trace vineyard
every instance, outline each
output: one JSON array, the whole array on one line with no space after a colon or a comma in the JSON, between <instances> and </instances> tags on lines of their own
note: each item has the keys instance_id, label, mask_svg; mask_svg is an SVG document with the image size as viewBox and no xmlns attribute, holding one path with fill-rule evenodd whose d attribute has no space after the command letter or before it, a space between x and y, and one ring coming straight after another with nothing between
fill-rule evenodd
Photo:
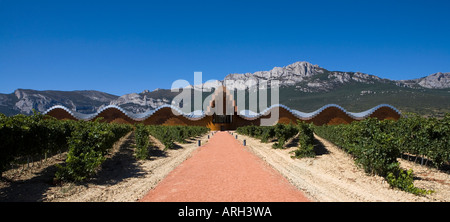
<instances>
[{"instance_id":1,"label":"vineyard","mask_svg":"<svg viewBox=\"0 0 450 222\"><path fill-rule=\"evenodd\" d=\"M277 138L277 142L273 143L273 148L282 148L285 144L286 141L294 136L298 133L298 129L292 124L287 125L283 124L277 124L274 126L259 126L251 125L237 128L236 132L240 134L246 135L260 139L262 142L266 143L270 140Z\"/></svg>"},{"instance_id":2,"label":"vineyard","mask_svg":"<svg viewBox=\"0 0 450 222\"><path fill-rule=\"evenodd\" d=\"M174 148L175 142L182 143L186 143L186 139L197 137L206 133L210 130L206 127L194 126L172 126L150 125L146 126L142 124L137 124L135 132L136 150L136 156L140 159L145 159L149 156L148 149L150 145L149 135L151 135L160 141L165 147L165 149L169 149Z\"/></svg>"},{"instance_id":3,"label":"vineyard","mask_svg":"<svg viewBox=\"0 0 450 222\"><path fill-rule=\"evenodd\" d=\"M146 127L150 134L160 141L167 148L174 148L174 142L182 143L186 143L186 139L196 137L206 133L210 130L206 127L198 126L171 126L151 125L146 126Z\"/></svg>"},{"instance_id":4,"label":"vineyard","mask_svg":"<svg viewBox=\"0 0 450 222\"><path fill-rule=\"evenodd\" d=\"M58 169L55 176L57 181L82 181L95 174L97 169L105 160L105 156L110 148L112 148L113 144L133 129L130 125L118 124L112 124L96 122L78 122L74 124L74 128L67 142L68 144L68 152L67 159L64 166L57 165Z\"/></svg>"},{"instance_id":5,"label":"vineyard","mask_svg":"<svg viewBox=\"0 0 450 222\"><path fill-rule=\"evenodd\" d=\"M346 125L328 126L315 127L315 132L320 136L337 145L353 156L357 165L361 166L367 173L385 177L387 181L390 185L415 194L425 194L431 192L414 187L413 182L414 175L412 170L405 170L400 168L397 158L406 155L415 155L415 162L420 155L422 163L428 164L429 162L435 167L440 168L450 163L450 114L439 120L435 118L424 118L410 113L408 116L397 121L370 119L365 120Z\"/></svg>"},{"instance_id":6,"label":"vineyard","mask_svg":"<svg viewBox=\"0 0 450 222\"><path fill-rule=\"evenodd\" d=\"M294 138L298 133L299 137L299 142L300 146L295 152L295 157L311 157L315 156L314 149L313 151L314 141L312 124L308 124L298 120L298 125L288 124L277 124L274 126L257 126L253 125L245 126L237 128L236 132L240 134L245 135L259 139L263 144L273 140L277 141L271 146L274 148L283 148L288 140Z\"/></svg>"},{"instance_id":7,"label":"vineyard","mask_svg":"<svg viewBox=\"0 0 450 222\"><path fill-rule=\"evenodd\" d=\"M67 158L64 164L57 165L58 170L55 174L55 181L83 181L95 174L99 167L105 160L105 156L113 145L117 141L128 133L134 130L136 147L135 152L136 159L147 159L151 143L148 136L151 135L160 140L168 148L173 148L175 142L185 143L186 139L198 136L207 133L209 128L203 127L179 126L150 126L122 124L83 121L63 120L59 120L38 114L30 116L18 115L10 117L0 114L0 158L0 173L10 168L15 164L21 164L24 158L28 160L33 158L37 159L51 155L57 152L63 152L67 151Z\"/></svg>"},{"instance_id":8,"label":"vineyard","mask_svg":"<svg viewBox=\"0 0 450 222\"><path fill-rule=\"evenodd\" d=\"M68 139L73 131L74 131L76 122L72 121L59 121L49 118L47 119L40 115L27 116L23 115L18 115L10 117L0 114L0 142L0 174L11 166L10 165L17 163L22 157L26 157L27 161L32 157L38 155L42 155L46 158L47 156L57 152L66 151L68 148Z\"/></svg>"},{"instance_id":9,"label":"vineyard","mask_svg":"<svg viewBox=\"0 0 450 222\"><path fill-rule=\"evenodd\" d=\"M381 121L373 118L353 122L349 124L316 126L299 121L295 124L277 124L273 126L257 126L251 125L237 128L237 133L255 138L262 143L273 143L268 145L269 149L281 151L298 141L298 144L290 155L294 154L293 158L316 157L318 142L314 134L334 144L351 156L356 164L368 175L378 175L391 186L418 195L423 195L433 192L431 188L423 189L414 186L413 182L417 177L412 170L400 168L399 158L403 158L415 163L438 169L447 169L450 163L450 113L441 119L431 118L425 118L409 113L398 121L386 120ZM136 125L107 123L100 121L85 121L59 120L46 116L35 114L31 116L19 115L8 117L0 113L0 173L26 163L44 159L57 153L67 152L67 156L62 163L57 163L53 182L84 181L95 175L108 157L111 147L122 138L126 137L133 141L131 157L141 160L149 159L152 150L155 146L154 139L162 143L157 146L166 149L174 150L182 144L192 143L192 139L208 133L209 129L205 127L193 126L167 126L135 124Z\"/></svg>"},{"instance_id":10,"label":"vineyard","mask_svg":"<svg viewBox=\"0 0 450 222\"><path fill-rule=\"evenodd\" d=\"M413 171L400 168L397 158L406 157L415 162L419 159L421 164L433 166L439 168L447 166L450 162L450 114L446 115L443 119L425 118L413 114L409 114L397 121L387 120L382 121L372 118L360 121L355 121L350 124L313 126L299 121L295 130L286 130L294 126L285 126L283 130L278 131L286 134L281 136L275 134L275 128L283 129L278 125L270 127L250 126L241 127L237 129L238 133L256 138L266 142L271 139L275 141L281 137L280 141L285 141L285 138L289 138L298 134L293 132L298 132L299 146L294 152L296 157L315 157L313 133L333 143L351 155L357 165L364 169L367 174L383 176L390 186L412 193L422 195L433 191L416 188L413 184L414 175ZM278 148L275 142L273 147Z\"/></svg>"}]
</instances>

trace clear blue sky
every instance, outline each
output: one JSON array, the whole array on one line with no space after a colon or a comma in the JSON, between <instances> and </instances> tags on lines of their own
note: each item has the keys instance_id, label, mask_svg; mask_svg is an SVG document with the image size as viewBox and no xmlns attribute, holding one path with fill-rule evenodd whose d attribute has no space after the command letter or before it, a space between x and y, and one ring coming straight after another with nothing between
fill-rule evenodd
<instances>
[{"instance_id":1,"label":"clear blue sky","mask_svg":"<svg viewBox=\"0 0 450 222\"><path fill-rule=\"evenodd\" d=\"M222 79L229 73L242 73L269 70L276 66L285 66L297 61L308 61L329 70L358 71L392 79L409 79L422 77L437 72L450 72L450 1L379 1L281 1L166 1L86 1L82 0L46 1L0 0L0 93L11 93L18 88L45 90L99 90L117 95L159 88L169 88L174 80L183 78L193 83L193 72L203 71L203 80Z\"/></svg>"}]
</instances>

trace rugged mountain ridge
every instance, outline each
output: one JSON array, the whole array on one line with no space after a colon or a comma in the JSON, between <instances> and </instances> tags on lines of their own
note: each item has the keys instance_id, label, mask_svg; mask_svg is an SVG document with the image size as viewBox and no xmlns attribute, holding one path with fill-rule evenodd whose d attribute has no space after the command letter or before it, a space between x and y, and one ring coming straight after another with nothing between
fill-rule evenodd
<instances>
[{"instance_id":1,"label":"rugged mountain ridge","mask_svg":"<svg viewBox=\"0 0 450 222\"><path fill-rule=\"evenodd\" d=\"M236 74L230 74L226 76L222 82L226 84L228 80L235 81L239 81L246 82L251 80L255 82L259 83L272 80L278 80L281 86L293 85L299 82L306 80L311 77L316 75L325 73L327 71L325 69L321 68L317 65L313 65L307 62L297 62L284 67L275 67L269 71L259 71L254 73ZM245 89L245 85L238 83L232 83L232 87L233 86L238 89Z\"/></svg>"},{"instance_id":2,"label":"rugged mountain ridge","mask_svg":"<svg viewBox=\"0 0 450 222\"><path fill-rule=\"evenodd\" d=\"M420 87L432 89L442 89L449 88L450 86L450 72L445 73L439 72L438 72L425 77L409 80L403 80L397 81L399 85L404 85L413 88L420 88Z\"/></svg>"},{"instance_id":3,"label":"rugged mountain ridge","mask_svg":"<svg viewBox=\"0 0 450 222\"><path fill-rule=\"evenodd\" d=\"M330 71L308 62L297 62L284 67L275 67L269 71L261 71L253 73L237 74L231 74L227 75L222 83L226 85L226 81L229 80L247 81L252 80L259 83L264 81L277 80L279 81L280 86L295 86L305 92L327 91L332 90L338 86L351 82L355 82L371 84L378 83L394 83L398 85L413 88L418 88L439 89L450 88L450 73L436 73L422 78L409 80L402 80L398 81L394 80L384 79L377 76L358 72L352 72ZM234 86L239 89L245 88L245 86L234 83Z\"/></svg>"},{"instance_id":4,"label":"rugged mountain ridge","mask_svg":"<svg viewBox=\"0 0 450 222\"><path fill-rule=\"evenodd\" d=\"M227 75L223 80L205 83L200 86L189 86L196 89L210 89L218 85L225 85L242 90L247 88L250 82L263 85L276 79L282 90L287 91L292 90L296 92L301 92L303 97L319 93L333 92L340 89L344 86L353 87L356 83L359 87L382 86L389 92L386 88L398 90L406 87L410 92L450 88L450 73L444 73L438 72L422 78L398 81L380 78L374 75L357 72L330 71L317 65L302 61L282 67L275 67L271 70L240 74L235 73ZM63 105L74 111L82 113L92 113L107 105L117 105L131 112L140 113L171 102L178 92L173 92L169 89L157 89L153 91L145 90L140 93L132 93L118 96L92 90L84 91L40 91L28 89L18 89L12 94L0 94L0 112L10 115L21 113L26 114L31 114L33 109L42 112L54 105ZM360 90L356 93L361 95L377 93L372 90ZM295 100L296 94L289 94L288 98L281 99L289 101ZM438 92L445 97L450 93Z\"/></svg>"},{"instance_id":5,"label":"rugged mountain ridge","mask_svg":"<svg viewBox=\"0 0 450 222\"><path fill-rule=\"evenodd\" d=\"M171 90L163 89L156 89L153 91L145 90L140 93L136 93L126 94L114 100L109 103L111 105L115 105L119 106L128 111L135 113L141 113L146 111L150 109L154 109L162 105L166 104L170 104L172 100L178 93L174 92L171 92Z\"/></svg>"},{"instance_id":6,"label":"rugged mountain ridge","mask_svg":"<svg viewBox=\"0 0 450 222\"><path fill-rule=\"evenodd\" d=\"M394 80L384 79L374 75L358 72L330 71L319 66L304 61L295 63L282 67L275 67L271 70L267 71L260 71L252 73L247 73L239 74L237 73L229 74L222 80L203 83L202 85L189 87L197 89L204 89L208 90L219 85L225 85L231 88L235 88L241 90L245 89L254 84L267 85L274 80L278 81L276 85L283 87L294 86L301 91L308 92L330 91L338 87L348 83L354 82L371 84L378 83L391 83L399 86L413 88L441 89L450 88L450 73L436 73L422 78L409 80Z\"/></svg>"},{"instance_id":7,"label":"rugged mountain ridge","mask_svg":"<svg viewBox=\"0 0 450 222\"><path fill-rule=\"evenodd\" d=\"M91 113L95 112L100 108L108 104L119 97L117 96L102 92L93 90L77 91L53 91L55 90L42 91L27 89L18 89L10 94L0 94L0 112L11 115L22 113L23 114L32 114L33 109L37 111L42 112L55 105L63 105L74 111L82 113Z\"/></svg>"}]
</instances>

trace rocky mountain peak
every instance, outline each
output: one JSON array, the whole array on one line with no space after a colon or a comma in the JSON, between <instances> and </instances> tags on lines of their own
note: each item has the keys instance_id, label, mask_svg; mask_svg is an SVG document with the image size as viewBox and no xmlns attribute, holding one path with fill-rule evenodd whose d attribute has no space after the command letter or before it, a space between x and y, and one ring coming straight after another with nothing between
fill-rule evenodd
<instances>
[{"instance_id":1,"label":"rocky mountain peak","mask_svg":"<svg viewBox=\"0 0 450 222\"><path fill-rule=\"evenodd\" d=\"M302 62L296 62L292 64L285 66L284 69L289 72L293 74L300 75L309 76L317 73L321 73L323 72L319 66L318 65L314 65L310 63L305 61L300 61Z\"/></svg>"},{"instance_id":2,"label":"rocky mountain peak","mask_svg":"<svg viewBox=\"0 0 450 222\"><path fill-rule=\"evenodd\" d=\"M261 81L274 80L280 80L279 85L293 85L304 80L305 78L313 76L324 72L324 69L318 66L305 61L299 61L283 67L275 67L269 71L258 71L254 73L236 74L228 74L224 79L224 83L228 80L235 80L235 82L231 81L232 85L228 84L227 86L232 87L239 89L245 89L246 87L244 83L253 82L260 83ZM236 80L241 81L236 83Z\"/></svg>"},{"instance_id":3,"label":"rocky mountain peak","mask_svg":"<svg viewBox=\"0 0 450 222\"><path fill-rule=\"evenodd\" d=\"M450 72L445 73L439 72L437 73L435 73L423 78L419 79L418 82L419 85L426 88L437 88L439 89L446 88L450 87Z\"/></svg>"},{"instance_id":4,"label":"rocky mountain peak","mask_svg":"<svg viewBox=\"0 0 450 222\"><path fill-rule=\"evenodd\" d=\"M19 98L19 101L22 97L23 98L25 93L22 91L24 90L18 89L14 91L14 93L18 100Z\"/></svg>"}]
</instances>

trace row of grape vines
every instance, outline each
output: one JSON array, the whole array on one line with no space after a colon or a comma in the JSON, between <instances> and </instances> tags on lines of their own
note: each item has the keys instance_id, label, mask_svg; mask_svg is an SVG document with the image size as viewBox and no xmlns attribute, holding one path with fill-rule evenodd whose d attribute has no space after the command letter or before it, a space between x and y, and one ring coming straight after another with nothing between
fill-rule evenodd
<instances>
[{"instance_id":1,"label":"row of grape vines","mask_svg":"<svg viewBox=\"0 0 450 222\"><path fill-rule=\"evenodd\" d=\"M312 125L305 123L301 121L298 121L297 125L291 124L277 124L273 126L258 126L252 125L240 127L239 126L236 130L237 133L260 139L260 141L266 143L271 140L275 140L272 146L274 148L281 148L285 146L287 141L292 138L298 134L299 136L299 142L300 146L295 152L295 157L315 157L314 146L314 138Z\"/></svg>"},{"instance_id":2,"label":"row of grape vines","mask_svg":"<svg viewBox=\"0 0 450 222\"><path fill-rule=\"evenodd\" d=\"M0 113L0 176L3 171L9 168L10 164L17 162L20 157L27 157L37 155L45 155L57 152L62 150L65 151L68 147L68 139L74 129L73 121L59 121L49 118L45 118L41 115L26 116L24 115L17 115L10 118Z\"/></svg>"},{"instance_id":3,"label":"row of grape vines","mask_svg":"<svg viewBox=\"0 0 450 222\"><path fill-rule=\"evenodd\" d=\"M287 124L277 124L273 126L260 126L250 125L236 128L236 132L240 134L245 135L259 139L262 142L266 143L276 138L278 140L273 144L273 148L282 148L289 139L293 137L298 133L298 129L295 125L291 124L285 125Z\"/></svg>"},{"instance_id":4,"label":"row of grape vines","mask_svg":"<svg viewBox=\"0 0 450 222\"><path fill-rule=\"evenodd\" d=\"M19 115L8 117L0 113L0 173L9 168L12 163L25 156L47 155L59 151L68 151L67 158L64 166L57 164L58 170L55 176L57 180L63 181L64 180L81 181L92 175L98 167L105 160L104 156L116 141L132 130L132 126L120 124L111 124L98 122L76 121L66 120L62 121L52 118L37 114L31 116Z\"/></svg>"},{"instance_id":5,"label":"row of grape vines","mask_svg":"<svg viewBox=\"0 0 450 222\"><path fill-rule=\"evenodd\" d=\"M369 118L361 121L355 121L350 124L315 126L314 130L316 134L324 138L338 146L353 156L357 165L361 166L367 173L383 176L392 187L396 187L415 194L425 194L430 192L413 186L413 180L414 176L412 170L404 170L400 168L397 158L406 153L410 155L416 155L428 160L436 167L439 168L450 163L450 114L447 114L443 119L427 118L412 114L409 114L397 121L387 120L381 121L373 118Z\"/></svg>"},{"instance_id":6,"label":"row of grape vines","mask_svg":"<svg viewBox=\"0 0 450 222\"><path fill-rule=\"evenodd\" d=\"M83 121L74 122L74 129L68 139L68 152L64 167L57 164L58 170L55 175L56 181L82 181L90 177L95 174L98 168L105 160L105 156L108 152L109 149L113 147L113 144L132 130L132 125L119 124Z\"/></svg>"},{"instance_id":7,"label":"row of grape vines","mask_svg":"<svg viewBox=\"0 0 450 222\"><path fill-rule=\"evenodd\" d=\"M55 181L83 181L95 174L99 167L105 160L105 156L114 143L134 129L136 146L135 153L137 159L146 159L149 155L149 148L151 144L149 138L150 134L162 142L166 148L173 148L176 144L173 142L185 143L187 139L204 134L210 130L206 127L190 126L145 126L141 124L137 125L106 123L98 121L83 121L59 120L39 114L35 114L30 116L18 115L8 117L0 113L0 178L4 171L8 169L21 158L31 156L45 156L56 152L67 151L67 157L64 164L56 164L57 170L55 174Z\"/></svg>"},{"instance_id":8,"label":"row of grape vines","mask_svg":"<svg viewBox=\"0 0 450 222\"><path fill-rule=\"evenodd\" d=\"M137 124L135 132L136 150L136 155L138 159L144 159L148 157L148 148L151 144L149 139L149 135L151 135L161 142L165 147L165 149L170 149L175 147L175 142L182 143L186 143L188 139L197 137L206 133L209 132L209 128L205 127L197 126L169 126L153 125L149 125Z\"/></svg>"}]
</instances>

